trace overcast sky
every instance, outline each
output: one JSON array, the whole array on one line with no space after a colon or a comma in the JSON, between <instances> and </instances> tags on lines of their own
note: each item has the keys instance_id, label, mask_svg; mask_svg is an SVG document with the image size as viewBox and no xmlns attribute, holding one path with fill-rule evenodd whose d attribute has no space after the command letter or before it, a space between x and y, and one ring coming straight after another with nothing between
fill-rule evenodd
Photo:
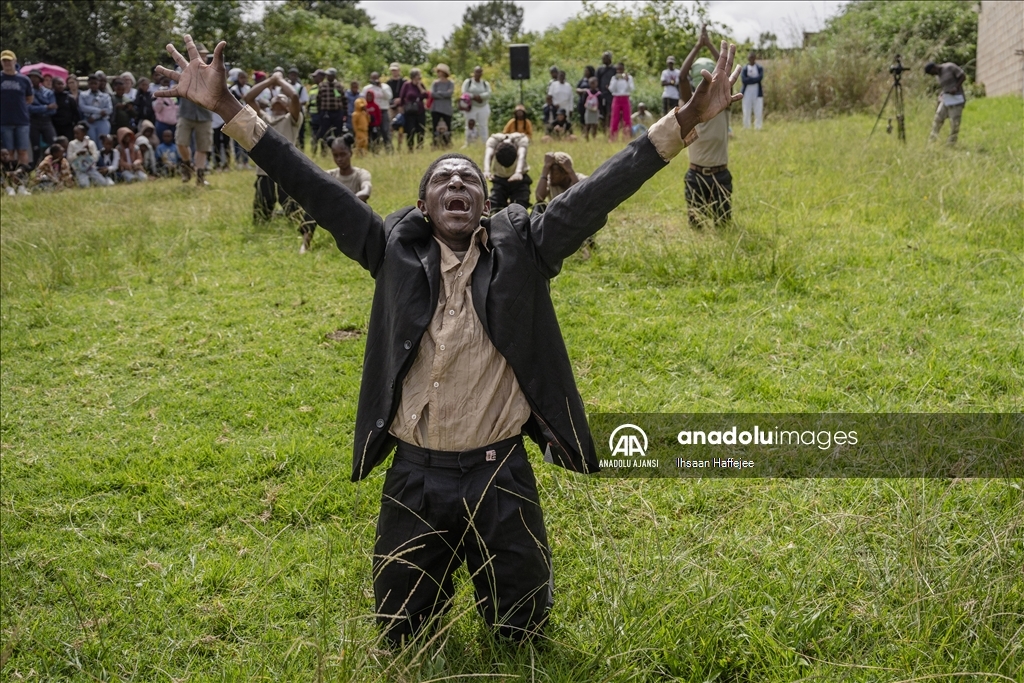
<instances>
[{"instance_id":1,"label":"overcast sky","mask_svg":"<svg viewBox=\"0 0 1024 683\"><path fill-rule=\"evenodd\" d=\"M799 45L802 30L816 31L845 4L845 0L781 1L731 1L719 0L710 2L710 16L713 21L728 25L738 39L756 43L759 34L767 30L777 34L781 48ZM440 47L444 39L460 24L465 7L480 1L420 2L364 1L358 5L372 16L377 27L382 28L391 23L419 25L425 29L432 47ZM559 25L582 10L583 4L578 0L535 1L517 0L517 4L524 8L524 28L529 31L539 31ZM629 2L598 2L598 4L633 4Z\"/></svg>"}]
</instances>

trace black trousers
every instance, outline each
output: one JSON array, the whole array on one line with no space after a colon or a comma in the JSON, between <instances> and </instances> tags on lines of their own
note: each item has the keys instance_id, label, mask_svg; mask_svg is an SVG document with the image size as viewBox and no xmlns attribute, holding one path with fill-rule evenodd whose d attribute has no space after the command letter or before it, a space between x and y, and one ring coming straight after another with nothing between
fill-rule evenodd
<instances>
[{"instance_id":1,"label":"black trousers","mask_svg":"<svg viewBox=\"0 0 1024 683\"><path fill-rule=\"evenodd\" d=\"M37 166L38 164L47 153L49 146L52 145L57 135L50 117L40 116L32 116L30 119L30 139L33 156L33 167Z\"/></svg>"},{"instance_id":2,"label":"black trousers","mask_svg":"<svg viewBox=\"0 0 1024 683\"><path fill-rule=\"evenodd\" d=\"M408 111L404 113L405 123L404 127L407 139L408 148L411 152L414 147L414 137L416 140L416 148L421 149L423 145L425 122L425 112L412 111Z\"/></svg>"},{"instance_id":3,"label":"black trousers","mask_svg":"<svg viewBox=\"0 0 1024 683\"><path fill-rule=\"evenodd\" d=\"M254 222L258 223L270 220L273 215L275 204L280 203L285 214L300 223L299 233L314 232L316 223L277 183L267 176L256 175L253 214Z\"/></svg>"},{"instance_id":4,"label":"black trousers","mask_svg":"<svg viewBox=\"0 0 1024 683\"><path fill-rule=\"evenodd\" d=\"M662 116L663 116L673 110L679 103L679 99L675 98L662 98L663 105L662 112Z\"/></svg>"},{"instance_id":5,"label":"black trousers","mask_svg":"<svg viewBox=\"0 0 1024 683\"><path fill-rule=\"evenodd\" d=\"M492 181L490 196L491 213L497 213L500 209L505 208L513 202L526 208L530 208L530 192L532 181L528 174L523 174L523 180L513 183L504 178L494 177Z\"/></svg>"},{"instance_id":6,"label":"black trousers","mask_svg":"<svg viewBox=\"0 0 1024 683\"><path fill-rule=\"evenodd\" d=\"M728 169L713 174L705 175L690 168L685 176L685 198L688 205L688 216L691 227L700 227L707 222L717 225L731 220L732 175Z\"/></svg>"},{"instance_id":7,"label":"black trousers","mask_svg":"<svg viewBox=\"0 0 1024 683\"><path fill-rule=\"evenodd\" d=\"M320 120L317 138L326 142L344 134L346 116L346 112L342 110L320 111Z\"/></svg>"},{"instance_id":8,"label":"black trousers","mask_svg":"<svg viewBox=\"0 0 1024 683\"><path fill-rule=\"evenodd\" d=\"M393 646L429 627L450 608L454 590L452 576L464 561L472 577L479 613L500 636L518 640L541 633L552 604L553 585L549 547L533 471L527 459L521 437L516 437L463 453L430 451L400 442L385 479L374 554L373 578L378 623Z\"/></svg>"}]
</instances>

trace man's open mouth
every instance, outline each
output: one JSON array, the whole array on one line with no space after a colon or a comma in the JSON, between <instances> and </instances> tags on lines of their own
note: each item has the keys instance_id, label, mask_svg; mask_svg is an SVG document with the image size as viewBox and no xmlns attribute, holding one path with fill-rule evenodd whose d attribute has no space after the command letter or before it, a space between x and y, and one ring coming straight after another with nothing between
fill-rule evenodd
<instances>
[{"instance_id":1,"label":"man's open mouth","mask_svg":"<svg viewBox=\"0 0 1024 683\"><path fill-rule=\"evenodd\" d=\"M453 197L446 200L444 207L447 212L465 213L469 211L470 203L468 199L460 197Z\"/></svg>"}]
</instances>

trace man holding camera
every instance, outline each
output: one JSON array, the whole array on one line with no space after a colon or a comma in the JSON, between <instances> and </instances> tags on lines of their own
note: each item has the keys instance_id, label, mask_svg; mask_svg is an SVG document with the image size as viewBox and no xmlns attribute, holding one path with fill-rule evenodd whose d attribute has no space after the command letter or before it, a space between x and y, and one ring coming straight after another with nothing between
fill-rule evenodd
<instances>
[{"instance_id":1,"label":"man holding camera","mask_svg":"<svg viewBox=\"0 0 1024 683\"><path fill-rule=\"evenodd\" d=\"M947 141L949 145L953 145L957 142L963 109L965 104L965 97L963 86L966 76L965 72L957 65L949 62L938 65L930 61L924 68L925 73L937 77L940 85L939 102L934 119L931 133L929 139L933 141L937 140L944 121L948 118L950 122L950 133Z\"/></svg>"}]
</instances>

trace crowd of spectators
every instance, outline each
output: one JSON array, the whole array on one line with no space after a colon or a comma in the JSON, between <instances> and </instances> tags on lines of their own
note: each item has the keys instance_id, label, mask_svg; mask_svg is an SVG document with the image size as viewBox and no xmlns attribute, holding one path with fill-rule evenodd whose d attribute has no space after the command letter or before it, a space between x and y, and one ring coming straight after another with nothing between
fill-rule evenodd
<instances>
[{"instance_id":1,"label":"crowd of spectators","mask_svg":"<svg viewBox=\"0 0 1024 683\"><path fill-rule=\"evenodd\" d=\"M253 168L244 150L221 133L224 122L212 112L183 99L155 97L153 93L172 84L154 69L150 77L135 78L129 71L109 79L103 71L66 79L38 71L20 74L14 53L3 51L2 100L0 107L5 192L26 195L32 187L53 188L139 182L155 177L176 176L204 187L209 169ZM429 87L420 69L410 69L406 78L399 63L391 63L386 81L379 72L370 73L365 85L355 78L344 84L336 68L316 69L303 84L297 67L251 72L235 67L227 72L232 95L269 115L285 87L295 95L303 117L294 142L304 150L309 136L312 153L327 154L335 138L351 133L354 155L423 148L428 126L433 149L452 147L455 115L463 116L464 147L488 141L493 89L478 65L457 91L451 70L445 63L436 64ZM502 133L521 133L531 140L537 125L546 140L594 139L603 131L612 139L633 137L651 125L655 118L642 101L633 107L634 80L622 62L614 63L610 52L603 53L600 67L587 66L574 87L564 70L552 66L539 124L522 104L516 106L513 116L502 128ZM661 110L666 112L679 102L679 79L688 77L675 68L675 57L669 57L660 81L664 89ZM751 81L756 70L751 59ZM246 95L258 88L255 98Z\"/></svg>"}]
</instances>

